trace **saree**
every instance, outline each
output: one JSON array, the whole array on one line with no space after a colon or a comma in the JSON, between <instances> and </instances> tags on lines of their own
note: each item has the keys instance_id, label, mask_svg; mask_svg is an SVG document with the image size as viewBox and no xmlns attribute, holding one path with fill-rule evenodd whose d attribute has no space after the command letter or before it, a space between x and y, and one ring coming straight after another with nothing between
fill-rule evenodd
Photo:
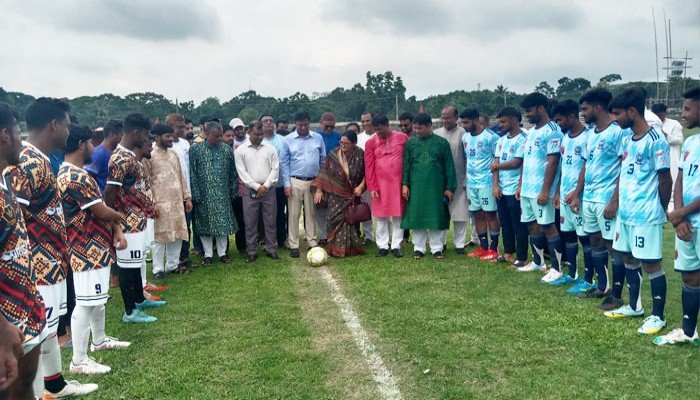
<instances>
[{"instance_id":1,"label":"saree","mask_svg":"<svg viewBox=\"0 0 700 400\"><path fill-rule=\"evenodd\" d=\"M364 253L359 235L359 224L351 225L347 224L344 219L345 213L354 200L359 203L360 199L354 196L354 188L361 184L364 178L364 152L356 146L347 158L340 148L329 153L318 175L312 183L312 187L323 190L329 212L327 222L328 230L326 250L331 257L345 257Z\"/></svg>"}]
</instances>

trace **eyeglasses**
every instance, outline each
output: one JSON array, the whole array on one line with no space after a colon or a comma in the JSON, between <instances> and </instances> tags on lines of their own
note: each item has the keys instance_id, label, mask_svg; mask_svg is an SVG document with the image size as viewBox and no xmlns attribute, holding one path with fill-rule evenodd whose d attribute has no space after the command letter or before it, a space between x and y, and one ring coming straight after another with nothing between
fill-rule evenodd
<instances>
[{"instance_id":1,"label":"eyeglasses","mask_svg":"<svg viewBox=\"0 0 700 400\"><path fill-rule=\"evenodd\" d=\"M274 120L270 119L264 119L261 121L263 124L270 125L274 124Z\"/></svg>"}]
</instances>

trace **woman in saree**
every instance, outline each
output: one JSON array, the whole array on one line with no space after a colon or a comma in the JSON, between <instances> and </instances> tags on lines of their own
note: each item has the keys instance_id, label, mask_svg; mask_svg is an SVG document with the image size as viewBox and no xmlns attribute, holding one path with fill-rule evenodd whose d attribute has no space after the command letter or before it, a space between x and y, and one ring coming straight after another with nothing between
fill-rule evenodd
<instances>
[{"instance_id":1,"label":"woman in saree","mask_svg":"<svg viewBox=\"0 0 700 400\"><path fill-rule=\"evenodd\" d=\"M359 202L360 195L365 191L364 166L364 151L356 146L358 136L355 132L347 130L342 134L339 147L328 154L318 175L312 183L312 190L315 189L314 202L318 204L325 200L328 206L329 211L327 224L328 228L328 234L326 250L331 257L345 257L364 253L362 248L357 225L350 225L346 223L344 218L346 211L354 202Z\"/></svg>"}]
</instances>

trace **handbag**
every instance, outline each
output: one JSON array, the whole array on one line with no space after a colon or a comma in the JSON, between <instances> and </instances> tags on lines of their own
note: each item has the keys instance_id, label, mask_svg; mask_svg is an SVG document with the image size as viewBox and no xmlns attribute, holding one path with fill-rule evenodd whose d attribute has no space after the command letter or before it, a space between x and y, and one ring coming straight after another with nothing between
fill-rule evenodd
<instances>
[{"instance_id":1,"label":"handbag","mask_svg":"<svg viewBox=\"0 0 700 400\"><path fill-rule=\"evenodd\" d=\"M368 204L363 202L357 197L354 195L348 208L345 212L344 216L344 220L347 224L354 225L363 222L371 220L371 213L370 208Z\"/></svg>"}]
</instances>

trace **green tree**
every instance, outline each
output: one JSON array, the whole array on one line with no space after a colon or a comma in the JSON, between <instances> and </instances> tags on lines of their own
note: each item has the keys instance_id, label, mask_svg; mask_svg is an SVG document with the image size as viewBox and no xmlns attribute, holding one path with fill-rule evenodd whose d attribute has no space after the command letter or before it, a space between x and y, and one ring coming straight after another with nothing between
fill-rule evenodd
<instances>
[{"instance_id":1,"label":"green tree","mask_svg":"<svg viewBox=\"0 0 700 400\"><path fill-rule=\"evenodd\" d=\"M555 95L555 89L546 81L542 81L535 87L534 91L537 92L541 93L547 97L547 98L552 99Z\"/></svg>"},{"instance_id":2,"label":"green tree","mask_svg":"<svg viewBox=\"0 0 700 400\"><path fill-rule=\"evenodd\" d=\"M591 82L584 78L579 78L571 79L567 77L563 77L558 80L558 86L555 93L558 100L571 99L578 99L583 93L591 88Z\"/></svg>"},{"instance_id":3,"label":"green tree","mask_svg":"<svg viewBox=\"0 0 700 400\"><path fill-rule=\"evenodd\" d=\"M259 115L259 113L256 109L249 106L244 107L237 116L241 119L243 120L243 122L247 124L257 119Z\"/></svg>"},{"instance_id":4,"label":"green tree","mask_svg":"<svg viewBox=\"0 0 700 400\"><path fill-rule=\"evenodd\" d=\"M615 74L609 74L604 76L600 78L598 83L595 85L598 87L605 88L609 87L612 82L620 81L622 78L620 74L619 74L613 73Z\"/></svg>"}]
</instances>

